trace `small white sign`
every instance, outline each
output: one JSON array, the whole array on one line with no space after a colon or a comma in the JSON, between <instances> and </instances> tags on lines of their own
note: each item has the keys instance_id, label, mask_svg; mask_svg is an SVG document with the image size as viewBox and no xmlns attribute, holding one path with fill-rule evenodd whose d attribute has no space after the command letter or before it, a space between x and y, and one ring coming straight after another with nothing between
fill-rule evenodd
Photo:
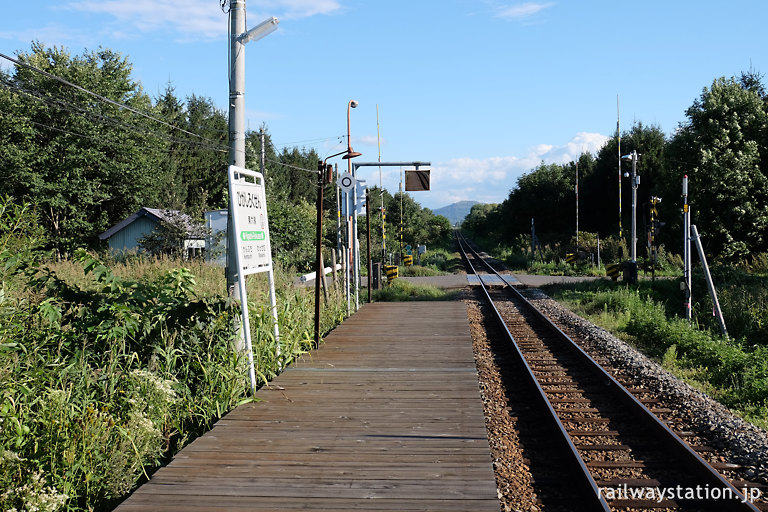
<instances>
[{"instance_id":1,"label":"small white sign","mask_svg":"<svg viewBox=\"0 0 768 512\"><path fill-rule=\"evenodd\" d=\"M350 191L354 188L356 183L356 179L348 172L343 172L338 178L336 182L339 187L346 192Z\"/></svg>"},{"instance_id":2,"label":"small white sign","mask_svg":"<svg viewBox=\"0 0 768 512\"><path fill-rule=\"evenodd\" d=\"M229 170L229 188L234 211L233 226L235 233L239 273L245 275L272 270L271 250L266 201L263 177L260 173L230 165ZM235 179L235 174L247 178L241 181ZM253 181L246 181L249 176Z\"/></svg>"},{"instance_id":3,"label":"small white sign","mask_svg":"<svg viewBox=\"0 0 768 512\"><path fill-rule=\"evenodd\" d=\"M250 379L252 390L255 394L257 383L250 330L245 275L268 271L271 283L273 282L271 252L263 175L259 173L235 166L229 166L228 171L230 200L233 212L231 227L234 231L238 284L240 292L243 337L248 357ZM275 335L278 340L276 308L274 297L273 285L270 284L270 295L275 323ZM276 354L279 358L279 341Z\"/></svg>"}]
</instances>

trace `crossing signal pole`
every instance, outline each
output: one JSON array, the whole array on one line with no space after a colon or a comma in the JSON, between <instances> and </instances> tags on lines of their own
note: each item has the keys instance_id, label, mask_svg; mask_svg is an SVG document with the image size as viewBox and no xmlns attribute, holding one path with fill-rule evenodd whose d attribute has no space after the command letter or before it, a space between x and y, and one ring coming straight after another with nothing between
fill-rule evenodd
<instances>
[{"instance_id":1,"label":"crossing signal pole","mask_svg":"<svg viewBox=\"0 0 768 512\"><path fill-rule=\"evenodd\" d=\"M650 208L650 253L652 273L652 280L655 281L655 269L657 262L658 254L657 256L656 238L658 231L658 229L661 225L658 216L658 211L657 207L661 202L661 198L652 195L650 202L651 203Z\"/></svg>"}]
</instances>

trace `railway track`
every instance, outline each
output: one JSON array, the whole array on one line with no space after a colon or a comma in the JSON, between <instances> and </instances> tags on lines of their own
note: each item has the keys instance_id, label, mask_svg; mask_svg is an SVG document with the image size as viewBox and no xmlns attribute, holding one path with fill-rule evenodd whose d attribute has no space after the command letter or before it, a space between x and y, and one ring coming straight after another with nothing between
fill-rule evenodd
<instances>
[{"instance_id":1,"label":"railway track","mask_svg":"<svg viewBox=\"0 0 768 512\"><path fill-rule=\"evenodd\" d=\"M751 502L762 492L745 482L731 481L720 472L733 468L712 456L713 449L696 444L697 438L693 433L673 430L664 418L668 412L649 391L613 377L599 360L595 360L532 305L457 233L457 240L469 273L475 274L482 284L480 289L499 327L498 332L506 338L518 381L535 400L540 430L535 437L547 439L541 445L547 452L543 458L557 458L557 476L553 477L559 500L569 510L680 510L757 511L766 509Z\"/></svg>"}]
</instances>

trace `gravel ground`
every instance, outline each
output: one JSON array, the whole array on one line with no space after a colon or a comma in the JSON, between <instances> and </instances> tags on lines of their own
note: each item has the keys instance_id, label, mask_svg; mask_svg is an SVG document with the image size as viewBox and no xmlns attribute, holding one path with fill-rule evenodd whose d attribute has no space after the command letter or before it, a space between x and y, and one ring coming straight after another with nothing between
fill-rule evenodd
<instances>
[{"instance_id":1,"label":"gravel ground","mask_svg":"<svg viewBox=\"0 0 768 512\"><path fill-rule=\"evenodd\" d=\"M536 504L536 496L531 483L531 474L519 442L516 419L509 409L503 383L487 333L479 304L472 299L467 299L468 311L482 399L498 492L502 511L538 511Z\"/></svg>"},{"instance_id":2,"label":"gravel ground","mask_svg":"<svg viewBox=\"0 0 768 512\"><path fill-rule=\"evenodd\" d=\"M718 449L730 462L742 465L745 478L768 483L768 433L737 416L721 404L676 378L655 362L606 331L576 315L537 289L530 289L525 292L533 304L549 317L587 343L582 347L592 353L601 355L609 360L611 364L633 377L645 387L655 391L666 407L676 411L678 417L687 423L688 429L705 438L710 445Z\"/></svg>"},{"instance_id":3,"label":"gravel ground","mask_svg":"<svg viewBox=\"0 0 768 512\"><path fill-rule=\"evenodd\" d=\"M693 432L707 444L717 449L723 460L744 466L735 477L755 482L768 483L768 433L732 414L727 408L673 376L653 361L604 330L579 317L537 289L528 289L523 292L532 303L554 321L568 334L584 340L582 347L594 357L603 356L619 372L631 377L639 384L657 393L663 407L672 408L676 427ZM541 496L537 496L524 446L519 442L518 419L511 410L508 394L503 384L480 307L474 296L470 293L466 297L480 384L502 511L543 511Z\"/></svg>"}]
</instances>

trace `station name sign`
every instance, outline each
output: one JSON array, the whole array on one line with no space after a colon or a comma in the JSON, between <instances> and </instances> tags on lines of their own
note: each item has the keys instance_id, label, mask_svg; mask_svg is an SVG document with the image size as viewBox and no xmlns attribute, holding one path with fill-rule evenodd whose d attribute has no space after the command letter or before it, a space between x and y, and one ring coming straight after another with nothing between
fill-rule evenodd
<instances>
[{"instance_id":1,"label":"station name sign","mask_svg":"<svg viewBox=\"0 0 768 512\"><path fill-rule=\"evenodd\" d=\"M272 270L271 248L270 244L268 220L265 195L264 180L261 173L234 166L229 166L229 179L230 197L234 199L233 204L233 228L235 232L235 237L239 274L245 275Z\"/></svg>"}]
</instances>

